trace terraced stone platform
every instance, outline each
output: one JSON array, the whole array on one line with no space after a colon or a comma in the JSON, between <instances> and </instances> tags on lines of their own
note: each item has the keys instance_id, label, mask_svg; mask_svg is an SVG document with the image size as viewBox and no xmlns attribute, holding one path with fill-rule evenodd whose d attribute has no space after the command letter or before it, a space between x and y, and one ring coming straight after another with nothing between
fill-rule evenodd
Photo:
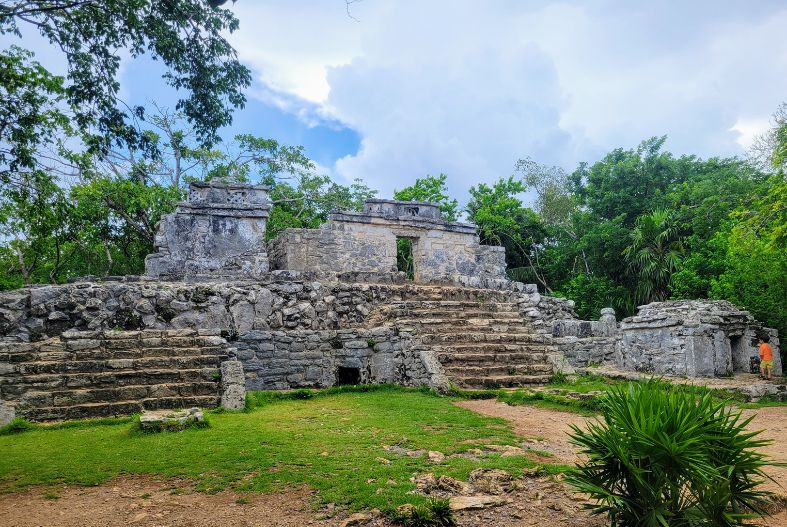
<instances>
[{"instance_id":1,"label":"terraced stone platform","mask_svg":"<svg viewBox=\"0 0 787 527\"><path fill-rule=\"evenodd\" d=\"M17 400L16 413L32 420L58 420L133 414L145 410L199 406L211 407L218 405L220 384L219 364L227 358L227 342L215 333L188 329L184 330L106 331L68 331L60 336L33 343L0 343L0 393L4 398Z\"/></svg>"},{"instance_id":2,"label":"terraced stone platform","mask_svg":"<svg viewBox=\"0 0 787 527\"><path fill-rule=\"evenodd\" d=\"M554 363L547 358L553 351L551 335L531 324L526 316L521 313L521 304L509 301L492 299L480 301L422 300L411 300L393 303L391 307L392 322L403 331L409 332L416 336L423 347L431 349L437 356L451 382L462 388L512 387L545 383L554 372Z\"/></svg>"}]
</instances>

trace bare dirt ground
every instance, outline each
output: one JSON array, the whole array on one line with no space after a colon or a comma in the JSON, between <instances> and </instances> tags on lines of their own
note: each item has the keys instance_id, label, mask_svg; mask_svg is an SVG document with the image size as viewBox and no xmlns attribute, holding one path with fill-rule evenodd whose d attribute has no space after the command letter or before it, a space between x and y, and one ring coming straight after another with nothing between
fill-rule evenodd
<instances>
[{"instance_id":1,"label":"bare dirt ground","mask_svg":"<svg viewBox=\"0 0 787 527\"><path fill-rule=\"evenodd\" d=\"M215 494L192 492L188 483L181 481L168 481L147 477L120 477L98 487L66 486L28 489L22 492L0 496L0 524L4 527L134 527L138 526L197 527L216 527L239 526L272 527L332 526L340 524L338 520L328 521L317 520L319 514L310 508L310 491L302 489L285 493L265 494L223 492Z\"/></svg>"},{"instance_id":2,"label":"bare dirt ground","mask_svg":"<svg viewBox=\"0 0 787 527\"><path fill-rule=\"evenodd\" d=\"M574 463L579 459L575 449L568 441L568 435L571 431L571 424L581 427L589 418L570 413L527 406L512 406L492 400L458 401L458 406L470 409L484 415L503 418L511 422L516 433L525 439L525 445L546 443L550 448L532 447L553 453L557 462ZM755 430L763 430L762 437L774 441L762 450L776 462L787 462L787 407L782 406L743 411L744 417L755 416L748 428ZM787 525L787 510L783 509L787 501L787 467L768 467L766 472L774 481L767 480L764 484L765 488L775 493L779 498L780 510L773 516L765 520L762 524L774 527Z\"/></svg>"},{"instance_id":3,"label":"bare dirt ground","mask_svg":"<svg viewBox=\"0 0 787 527\"><path fill-rule=\"evenodd\" d=\"M348 514L331 510L330 506L315 510L313 493L307 489L296 489L274 494L238 493L229 491L213 494L194 492L189 481L127 476L118 478L98 487L61 486L32 488L17 493L0 495L0 527L236 527L304 527L339 527L345 524ZM517 489L506 495L508 504L485 509L457 512L458 525L462 527L601 527L605 522L600 518L592 518L582 509L583 501L572 494L564 484L550 477L532 477L523 479ZM488 400L460 402L456 404L482 414L507 419L522 438L524 447L553 454L544 461L573 463L580 459L567 439L571 424L583 426L588 418L569 413L526 406L512 406ZM787 462L787 406L744 411L745 415L755 415L750 428L765 430L764 436L775 441L764 450L774 459ZM768 488L784 497L782 505L787 504L787 467L774 467L767 471L776 482L768 482ZM787 526L787 510L782 509L760 524L771 527ZM352 525L383 527L391 525L384 517L373 516Z\"/></svg>"}]
</instances>

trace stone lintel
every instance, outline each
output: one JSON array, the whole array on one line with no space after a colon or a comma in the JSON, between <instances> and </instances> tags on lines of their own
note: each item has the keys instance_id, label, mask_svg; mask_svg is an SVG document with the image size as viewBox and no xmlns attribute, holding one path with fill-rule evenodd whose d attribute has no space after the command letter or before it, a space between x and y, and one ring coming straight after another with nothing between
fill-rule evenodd
<instances>
[{"instance_id":1,"label":"stone lintel","mask_svg":"<svg viewBox=\"0 0 787 527\"><path fill-rule=\"evenodd\" d=\"M448 222L444 220L432 218L415 216L382 216L359 212L343 211L332 213L329 217L330 221L338 223L350 223L373 224L385 226L398 226L431 230L438 230L469 234L475 234L476 230L475 225L458 222Z\"/></svg>"},{"instance_id":2,"label":"stone lintel","mask_svg":"<svg viewBox=\"0 0 787 527\"><path fill-rule=\"evenodd\" d=\"M268 218L271 207L270 203L260 204L247 204L242 206L227 204L206 203L202 204L196 204L188 202L181 202L177 205L176 214L186 214L200 216L215 216L245 218Z\"/></svg>"}]
</instances>

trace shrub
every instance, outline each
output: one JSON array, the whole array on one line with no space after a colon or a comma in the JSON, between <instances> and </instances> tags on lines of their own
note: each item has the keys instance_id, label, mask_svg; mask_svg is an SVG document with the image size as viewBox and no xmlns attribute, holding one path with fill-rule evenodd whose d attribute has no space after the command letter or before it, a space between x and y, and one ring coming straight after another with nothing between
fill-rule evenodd
<instances>
[{"instance_id":1,"label":"shrub","mask_svg":"<svg viewBox=\"0 0 787 527\"><path fill-rule=\"evenodd\" d=\"M20 417L16 417L9 422L4 426L0 427L0 436L13 434L20 433L31 430L35 429L36 425Z\"/></svg>"},{"instance_id":2,"label":"shrub","mask_svg":"<svg viewBox=\"0 0 787 527\"><path fill-rule=\"evenodd\" d=\"M404 527L454 527L456 524L448 500L432 499L423 504L415 505L407 504L398 508L391 516L392 521Z\"/></svg>"},{"instance_id":3,"label":"shrub","mask_svg":"<svg viewBox=\"0 0 787 527\"><path fill-rule=\"evenodd\" d=\"M751 419L742 419L739 413L714 400L709 392L665 389L663 383L651 381L613 387L601 400L604 420L589 425L586 432L574 426L571 440L587 458L567 479L578 491L589 494L594 502L587 506L597 514L608 514L612 526L649 526L680 527L745 525L745 519L762 515L768 493L757 488L765 476L762 469L768 462L765 456L755 450L770 442L756 437L759 433L744 429Z\"/></svg>"}]
</instances>

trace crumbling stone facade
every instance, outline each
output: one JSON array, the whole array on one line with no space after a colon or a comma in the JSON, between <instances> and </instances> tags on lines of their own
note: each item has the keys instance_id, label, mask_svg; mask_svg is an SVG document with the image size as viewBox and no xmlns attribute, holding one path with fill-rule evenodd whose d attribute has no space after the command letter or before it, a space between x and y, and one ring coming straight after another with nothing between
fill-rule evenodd
<instances>
[{"instance_id":1,"label":"crumbling stone facade","mask_svg":"<svg viewBox=\"0 0 787 527\"><path fill-rule=\"evenodd\" d=\"M694 301L650 304L618 325L613 311L605 308L599 321L578 321L572 301L541 295L535 285L512 282L506 277L504 248L481 246L473 225L442 220L437 204L369 199L363 212L337 212L319 229L288 229L266 246L265 229L270 206L265 187L195 183L191 185L189 199L161 221L155 252L146 259L146 277L118 277L0 292L0 425L19 414L32 419L58 419L128 413L148 409L198 405L242 408L245 389L324 387L347 383L392 383L446 390L453 384L462 387L513 387L546 382L553 373L596 364L614 364L623 369L689 376L725 375L748 370L750 358L758 353L753 338L766 331L776 352L775 375L781 374L777 332L761 327L749 314L726 302ZM414 282L397 271L397 240L401 237L412 241L415 270Z\"/></svg>"},{"instance_id":2,"label":"crumbling stone facade","mask_svg":"<svg viewBox=\"0 0 787 527\"><path fill-rule=\"evenodd\" d=\"M441 218L438 206L432 203L394 201L376 199L367 201L363 212L339 212L331 215L329 221L317 229L287 229L268 246L273 268L330 273L353 272L379 274L397 272L397 240L402 238L412 240L415 282L453 283L472 286L504 286L507 282L504 248L481 245L473 225L446 221Z\"/></svg>"},{"instance_id":3,"label":"crumbling stone facade","mask_svg":"<svg viewBox=\"0 0 787 527\"><path fill-rule=\"evenodd\" d=\"M267 188L263 186L229 185L206 183L190 183L188 201L179 203L174 213L164 216L160 222L154 244L155 252L147 257L145 263L146 275L154 277L177 277L193 275L230 275L259 276L269 270L265 238L267 220L271 206L268 199Z\"/></svg>"},{"instance_id":4,"label":"crumbling stone facade","mask_svg":"<svg viewBox=\"0 0 787 527\"><path fill-rule=\"evenodd\" d=\"M775 330L763 327L747 312L726 301L692 300L659 302L641 306L636 316L624 319L620 325L621 336L616 361L618 367L646 372L694 377L699 376L729 376L739 372L750 372L750 359L758 356L758 335L767 334L774 351L774 375L780 376L782 372L778 334Z\"/></svg>"}]
</instances>

